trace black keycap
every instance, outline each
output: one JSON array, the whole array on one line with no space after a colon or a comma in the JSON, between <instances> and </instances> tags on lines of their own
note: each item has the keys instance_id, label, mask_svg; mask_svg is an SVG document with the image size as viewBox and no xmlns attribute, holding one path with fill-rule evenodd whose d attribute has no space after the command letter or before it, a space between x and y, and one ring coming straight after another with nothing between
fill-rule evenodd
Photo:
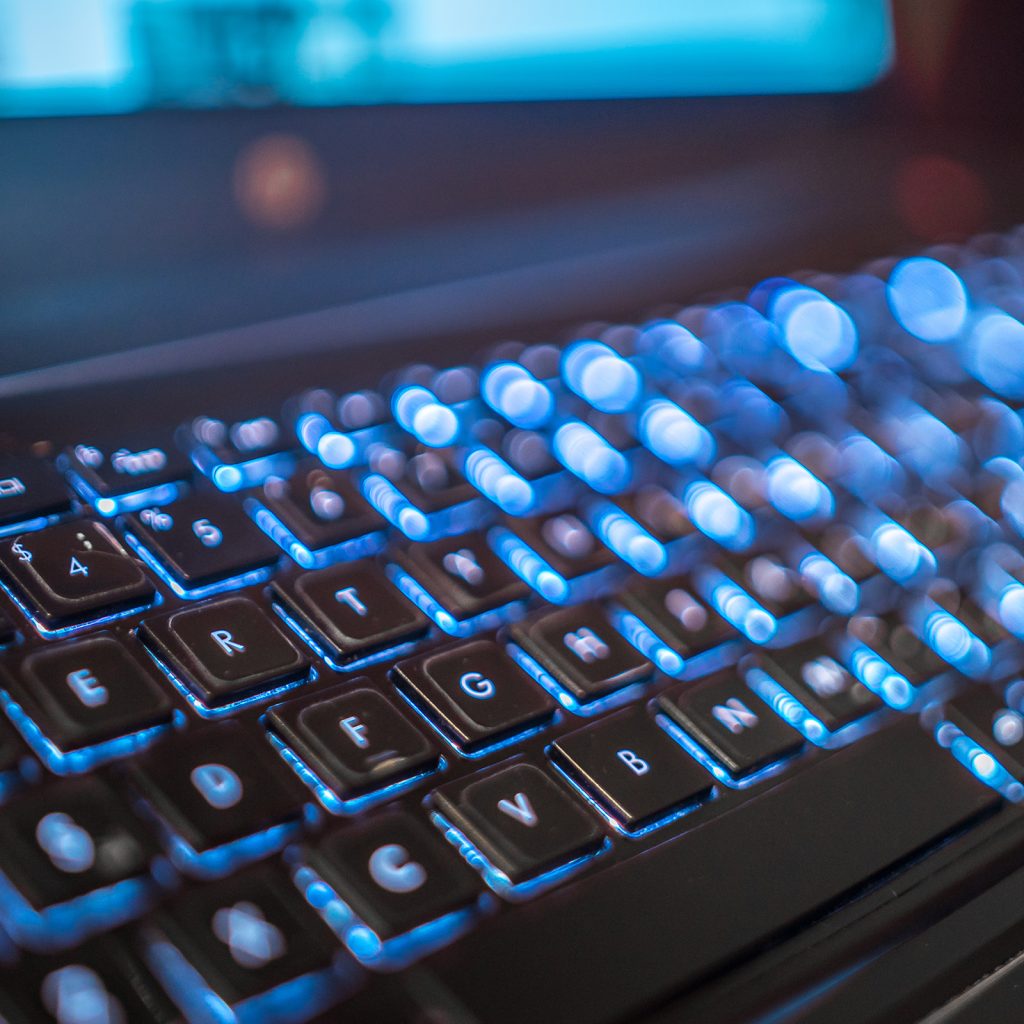
<instances>
[{"instance_id":1,"label":"black keycap","mask_svg":"<svg viewBox=\"0 0 1024 1024\"><path fill-rule=\"evenodd\" d=\"M97 776L65 779L41 790L34 789L18 795L0 810L0 869L31 906L37 910L68 901L127 879L145 875L157 850L146 831L107 782Z\"/></svg>"},{"instance_id":2,"label":"black keycap","mask_svg":"<svg viewBox=\"0 0 1024 1024\"><path fill-rule=\"evenodd\" d=\"M330 972L338 945L320 917L304 902L279 866L265 862L213 884L191 889L161 909L153 918L151 929L169 943L199 975L216 998L231 1008L248 1000L253 1019L265 1020L258 1003L260 997L302 976ZM202 1008L211 1001L201 986L166 969L166 953L154 959L159 975L193 1021L206 1018ZM333 997L324 1003L310 999L304 1005L291 1002L289 1020L306 1020L328 1007ZM270 1019L281 1019L278 1012Z\"/></svg>"},{"instance_id":3,"label":"black keycap","mask_svg":"<svg viewBox=\"0 0 1024 1024\"><path fill-rule=\"evenodd\" d=\"M645 485L634 492L619 498L618 502L626 512L661 542L667 544L693 534L695 529L681 500L661 486Z\"/></svg>"},{"instance_id":4,"label":"black keycap","mask_svg":"<svg viewBox=\"0 0 1024 1024\"><path fill-rule=\"evenodd\" d=\"M193 729L134 760L130 768L133 784L159 818L199 854L299 818L302 800L292 778L261 744L235 722Z\"/></svg>"},{"instance_id":5,"label":"black keycap","mask_svg":"<svg viewBox=\"0 0 1024 1024\"><path fill-rule=\"evenodd\" d=\"M237 499L227 495L205 493L192 495L164 508L148 508L126 518L131 531L183 590L191 590L273 565L280 555L279 549L248 517Z\"/></svg>"},{"instance_id":6,"label":"black keycap","mask_svg":"<svg viewBox=\"0 0 1024 1024\"><path fill-rule=\"evenodd\" d=\"M275 419L264 415L229 423L209 416L198 416L183 432L183 446L191 449L193 462L206 475L212 478L222 491L235 491L257 480L248 479L239 468L248 463L255 476L262 480L260 469L265 466L268 474L279 465L286 465L290 458L286 453L289 445L287 436Z\"/></svg>"},{"instance_id":7,"label":"black keycap","mask_svg":"<svg viewBox=\"0 0 1024 1024\"><path fill-rule=\"evenodd\" d=\"M1017 781L1024 781L1024 716L1015 708L1009 707L1003 695L989 686L974 686L946 703L944 717L991 754Z\"/></svg>"},{"instance_id":8,"label":"black keycap","mask_svg":"<svg viewBox=\"0 0 1024 1024\"><path fill-rule=\"evenodd\" d=\"M572 861L596 850L601 840L601 832L594 820L545 772L533 765L518 763L463 779L440 788L432 795L438 810L460 829L513 884Z\"/></svg>"},{"instance_id":9,"label":"black keycap","mask_svg":"<svg viewBox=\"0 0 1024 1024\"><path fill-rule=\"evenodd\" d=\"M422 965L457 1000L461 1013L495 1024L521 1024L525 1021L605 1021L633 1019L741 963L865 892L879 895L877 880L925 856L1000 807L1000 796L977 781L913 721L905 721L856 743L741 806L638 856L581 879L544 903L483 922L469 941L438 952ZM508 985L508 965L512 961L528 984ZM566 971L565 950L572 950L573 970ZM806 945L787 952L800 956Z\"/></svg>"},{"instance_id":10,"label":"black keycap","mask_svg":"<svg viewBox=\"0 0 1024 1024\"><path fill-rule=\"evenodd\" d=\"M315 458L301 461L290 478L272 476L265 481L258 499L287 529L303 546L313 553L352 541L384 529L386 523L366 502L347 472L325 469Z\"/></svg>"},{"instance_id":11,"label":"black keycap","mask_svg":"<svg viewBox=\"0 0 1024 1024\"><path fill-rule=\"evenodd\" d=\"M219 599L148 619L139 630L144 641L208 707L217 707L259 691L286 684L308 676L310 661L267 612L249 598L239 596Z\"/></svg>"},{"instance_id":12,"label":"black keycap","mask_svg":"<svg viewBox=\"0 0 1024 1024\"><path fill-rule=\"evenodd\" d=\"M617 560L611 551L601 543L586 524L573 513L567 512L544 518L512 519L508 521L509 527L546 562L565 579L571 580L612 564Z\"/></svg>"},{"instance_id":13,"label":"black keycap","mask_svg":"<svg viewBox=\"0 0 1024 1024\"><path fill-rule=\"evenodd\" d=\"M174 445L172 437L152 438L141 444L119 445L78 444L66 449L61 464L85 485L81 490L91 499L98 497L115 497L185 480L190 474L190 467L187 457Z\"/></svg>"},{"instance_id":14,"label":"black keycap","mask_svg":"<svg viewBox=\"0 0 1024 1024\"><path fill-rule=\"evenodd\" d=\"M466 907L476 899L479 889L479 880L453 847L444 840L438 831L413 817L391 813L359 825L334 831L321 838L309 851L309 862L318 873L380 938L386 940Z\"/></svg>"},{"instance_id":15,"label":"black keycap","mask_svg":"<svg viewBox=\"0 0 1024 1024\"><path fill-rule=\"evenodd\" d=\"M51 464L28 456L4 456L0 461L0 529L40 518L64 514L70 510L71 503L69 494L63 480Z\"/></svg>"},{"instance_id":16,"label":"black keycap","mask_svg":"<svg viewBox=\"0 0 1024 1024\"><path fill-rule=\"evenodd\" d=\"M132 649L110 634L98 634L35 650L23 658L16 667L5 673L8 692L51 742L63 752L76 750L170 722L173 706L168 690L155 678L151 667Z\"/></svg>"},{"instance_id":17,"label":"black keycap","mask_svg":"<svg viewBox=\"0 0 1024 1024\"><path fill-rule=\"evenodd\" d=\"M397 457L386 458L378 465L371 459L371 468L375 468L394 483L412 504L428 515L447 509L477 497L477 493L445 455L434 450L417 447L408 459L396 452Z\"/></svg>"},{"instance_id":18,"label":"black keycap","mask_svg":"<svg viewBox=\"0 0 1024 1024\"><path fill-rule=\"evenodd\" d=\"M873 563L865 556L857 536L849 527L837 523L829 526L819 532L810 532L807 537L813 547L828 558L858 584L876 574L877 570Z\"/></svg>"},{"instance_id":19,"label":"black keycap","mask_svg":"<svg viewBox=\"0 0 1024 1024\"><path fill-rule=\"evenodd\" d=\"M594 601L576 606L554 610L511 625L510 631L513 638L549 672L579 702L588 702L631 684L649 679L653 674L653 666L620 634L612 627L603 609Z\"/></svg>"},{"instance_id":20,"label":"black keycap","mask_svg":"<svg viewBox=\"0 0 1024 1024\"><path fill-rule=\"evenodd\" d=\"M116 932L84 942L72 952L56 956L24 958L16 967L0 975L0 1018L11 1024L129 1024L135 1021L165 1024L180 1021L180 1015L126 935Z\"/></svg>"},{"instance_id":21,"label":"black keycap","mask_svg":"<svg viewBox=\"0 0 1024 1024\"><path fill-rule=\"evenodd\" d=\"M758 651L755 657L756 664L794 697L831 732L860 719L884 706L880 698L852 676L849 670L824 650L820 639L776 652Z\"/></svg>"},{"instance_id":22,"label":"black keycap","mask_svg":"<svg viewBox=\"0 0 1024 1024\"><path fill-rule=\"evenodd\" d=\"M268 724L341 800L349 800L437 768L440 756L437 747L396 705L374 690L365 687L369 680L361 678L337 687L272 707L268 713Z\"/></svg>"},{"instance_id":23,"label":"black keycap","mask_svg":"<svg viewBox=\"0 0 1024 1024\"><path fill-rule=\"evenodd\" d=\"M380 566L367 560L331 566L322 570L276 579L273 585L274 591L287 607L318 640L323 641L331 654L339 661L347 661L376 650L418 638L427 632L429 620L389 582Z\"/></svg>"},{"instance_id":24,"label":"black keycap","mask_svg":"<svg viewBox=\"0 0 1024 1024\"><path fill-rule=\"evenodd\" d=\"M0 544L0 568L47 627L54 628L80 623L89 619L150 603L155 595L154 587L140 567L104 525L90 521L78 521L61 524L41 531L16 536Z\"/></svg>"},{"instance_id":25,"label":"black keycap","mask_svg":"<svg viewBox=\"0 0 1024 1024\"><path fill-rule=\"evenodd\" d=\"M557 705L546 692L493 641L481 639L455 645L398 663L394 669L400 684L453 742L468 751L549 721Z\"/></svg>"},{"instance_id":26,"label":"black keycap","mask_svg":"<svg viewBox=\"0 0 1024 1024\"><path fill-rule=\"evenodd\" d=\"M636 578L617 596L620 603L649 627L686 660L738 636L733 627L694 593L687 577L676 577L649 579Z\"/></svg>"},{"instance_id":27,"label":"black keycap","mask_svg":"<svg viewBox=\"0 0 1024 1024\"><path fill-rule=\"evenodd\" d=\"M494 554L482 533L475 532L431 542L409 544L396 553L397 560L456 620L464 620L524 598L530 593L529 587Z\"/></svg>"},{"instance_id":28,"label":"black keycap","mask_svg":"<svg viewBox=\"0 0 1024 1024\"><path fill-rule=\"evenodd\" d=\"M586 788L617 821L628 829L634 829L709 797L713 780L694 760L655 723L643 707L632 706L557 740L552 748L552 757Z\"/></svg>"},{"instance_id":29,"label":"black keycap","mask_svg":"<svg viewBox=\"0 0 1024 1024\"><path fill-rule=\"evenodd\" d=\"M742 777L798 752L803 744L802 737L744 685L737 671L726 670L698 685L690 683L674 687L659 696L659 704L669 717L702 746L735 777Z\"/></svg>"}]
</instances>

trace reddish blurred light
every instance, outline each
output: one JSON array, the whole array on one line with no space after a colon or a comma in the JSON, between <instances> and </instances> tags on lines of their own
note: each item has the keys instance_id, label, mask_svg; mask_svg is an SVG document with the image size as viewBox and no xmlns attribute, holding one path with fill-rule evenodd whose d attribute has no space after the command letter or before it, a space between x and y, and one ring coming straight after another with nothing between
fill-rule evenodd
<instances>
[{"instance_id":1,"label":"reddish blurred light","mask_svg":"<svg viewBox=\"0 0 1024 1024\"><path fill-rule=\"evenodd\" d=\"M935 154L911 157L899 169L894 183L895 203L900 218L922 241L931 242L964 238L983 228L989 207L989 197L984 183L976 172L961 162L946 156Z\"/></svg>"},{"instance_id":2,"label":"reddish blurred light","mask_svg":"<svg viewBox=\"0 0 1024 1024\"><path fill-rule=\"evenodd\" d=\"M286 229L299 227L313 221L323 208L327 195L326 175L321 161L311 146L300 137L288 134L270 134L258 138L242 149L236 160L234 171L234 195L243 213L253 222L263 227Z\"/></svg>"}]
</instances>

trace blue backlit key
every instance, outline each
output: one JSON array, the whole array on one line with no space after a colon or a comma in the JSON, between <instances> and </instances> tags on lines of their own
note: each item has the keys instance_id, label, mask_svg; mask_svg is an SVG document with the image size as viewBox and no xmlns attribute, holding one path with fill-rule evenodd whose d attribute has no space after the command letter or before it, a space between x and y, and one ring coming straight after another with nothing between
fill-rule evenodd
<instances>
[{"instance_id":1,"label":"blue backlit key","mask_svg":"<svg viewBox=\"0 0 1024 1024\"><path fill-rule=\"evenodd\" d=\"M576 703L585 704L613 693L627 686L651 679L655 667L612 626L604 609L593 601L577 606L549 611L511 625L510 635L556 682Z\"/></svg>"},{"instance_id":2,"label":"blue backlit key","mask_svg":"<svg viewBox=\"0 0 1024 1024\"><path fill-rule=\"evenodd\" d=\"M636 830L707 798L711 792L713 780L651 717L643 707L633 705L559 739L552 746L551 757L592 795L617 824L627 830Z\"/></svg>"},{"instance_id":3,"label":"blue backlit key","mask_svg":"<svg viewBox=\"0 0 1024 1024\"><path fill-rule=\"evenodd\" d=\"M879 697L854 677L848 668L823 649L820 640L815 640L776 652L758 651L754 659L758 669L801 704L830 734L880 709L883 705ZM747 679L755 689L760 689L749 674ZM767 696L768 691L761 689L762 696ZM816 735L816 739L824 739L825 735Z\"/></svg>"},{"instance_id":4,"label":"blue backlit key","mask_svg":"<svg viewBox=\"0 0 1024 1024\"><path fill-rule=\"evenodd\" d=\"M545 723L551 719L557 705L493 640L480 639L447 647L416 658L399 662L393 671L399 683L447 736L463 750L471 751Z\"/></svg>"},{"instance_id":5,"label":"blue backlit key","mask_svg":"<svg viewBox=\"0 0 1024 1024\"><path fill-rule=\"evenodd\" d=\"M481 532L471 532L457 537L408 545L396 550L396 558L408 573L441 607L454 620L463 621L523 600L529 593L529 587L497 557Z\"/></svg>"},{"instance_id":6,"label":"blue backlit key","mask_svg":"<svg viewBox=\"0 0 1024 1024\"><path fill-rule=\"evenodd\" d=\"M48 462L26 456L8 456L0 458L0 535L19 528L31 529L45 524L50 518L65 514L72 507L68 490L58 473Z\"/></svg>"},{"instance_id":7,"label":"blue backlit key","mask_svg":"<svg viewBox=\"0 0 1024 1024\"><path fill-rule=\"evenodd\" d=\"M975 751L962 751L973 756L960 757L982 780L1001 788L1012 780L1019 784L1024 782L1024 717L1021 713L1019 700L1008 702L1006 694L995 688L982 685L972 687L946 703L943 709L943 720L956 728L975 745ZM936 737L958 755L965 745L961 740L956 746L948 728L944 737L941 725ZM1021 687L1017 684L1008 691L1012 694Z\"/></svg>"},{"instance_id":8,"label":"blue backlit key","mask_svg":"<svg viewBox=\"0 0 1024 1024\"><path fill-rule=\"evenodd\" d=\"M220 1020L288 1021L300 1024L328 1010L353 983L337 956L337 945L326 925L299 896L283 868L268 862L211 885L190 888L158 911L147 925L153 968L190 1020L209 1020L208 1007L218 1006Z\"/></svg>"},{"instance_id":9,"label":"blue backlit key","mask_svg":"<svg viewBox=\"0 0 1024 1024\"><path fill-rule=\"evenodd\" d=\"M419 819L407 815L390 814L334 831L320 838L308 851L307 859L320 877L335 891L381 941L388 940L467 909L476 900L480 888L479 879L437 831Z\"/></svg>"},{"instance_id":10,"label":"blue backlit key","mask_svg":"<svg viewBox=\"0 0 1024 1024\"><path fill-rule=\"evenodd\" d=\"M151 443L124 445L105 445L82 443L66 448L61 463L77 491L104 517L152 503L166 503L177 495L180 483L190 475L189 459L175 446L171 436L154 438Z\"/></svg>"},{"instance_id":11,"label":"blue backlit key","mask_svg":"<svg viewBox=\"0 0 1024 1024\"><path fill-rule=\"evenodd\" d=\"M231 492L257 485L272 474L286 474L294 460L285 433L275 419L267 416L259 416L231 423L203 415L197 418L183 431L184 443L190 450L193 463L220 491Z\"/></svg>"},{"instance_id":12,"label":"blue backlit key","mask_svg":"<svg viewBox=\"0 0 1024 1024\"><path fill-rule=\"evenodd\" d=\"M107 782L96 776L65 780L18 795L0 810L0 867L4 890L0 905L0 922L19 943L33 949L64 947L78 942L93 930L118 924L144 908L150 887L148 870L158 850L141 823Z\"/></svg>"},{"instance_id":13,"label":"blue backlit key","mask_svg":"<svg viewBox=\"0 0 1024 1024\"><path fill-rule=\"evenodd\" d=\"M438 769L441 756L436 745L396 702L367 687L368 680L361 678L344 687L333 687L272 707L267 718L270 729L314 774L318 796L334 812L353 808L352 802L364 796L375 794Z\"/></svg>"},{"instance_id":14,"label":"blue backlit key","mask_svg":"<svg viewBox=\"0 0 1024 1024\"><path fill-rule=\"evenodd\" d=\"M160 748L146 753L133 761L130 771L133 785L162 826L172 859L182 868L200 877L224 875L241 863L263 855L279 847L296 831L301 813L303 789L273 757L270 749L257 743L235 721L219 725L191 729Z\"/></svg>"},{"instance_id":15,"label":"blue backlit key","mask_svg":"<svg viewBox=\"0 0 1024 1024\"><path fill-rule=\"evenodd\" d=\"M0 570L13 585L24 603L37 617L44 629L53 630L150 604L155 595L155 588L138 565L104 525L91 521L66 522L34 533L17 535L0 543Z\"/></svg>"},{"instance_id":16,"label":"blue backlit key","mask_svg":"<svg viewBox=\"0 0 1024 1024\"><path fill-rule=\"evenodd\" d=\"M565 580L572 581L616 562L612 552L600 542L588 525L574 513L565 512L553 516L508 520L508 528Z\"/></svg>"},{"instance_id":17,"label":"blue backlit key","mask_svg":"<svg viewBox=\"0 0 1024 1024\"><path fill-rule=\"evenodd\" d=\"M488 881L500 889L510 884L515 885L564 866L596 851L601 841L601 832L596 823L559 783L538 767L524 763L513 763L450 783L432 793L432 800L438 811L478 848L498 875L488 872Z\"/></svg>"},{"instance_id":18,"label":"blue backlit key","mask_svg":"<svg viewBox=\"0 0 1024 1024\"><path fill-rule=\"evenodd\" d=\"M194 597L204 596L219 586L235 585L252 581L280 558L279 548L247 517L238 499L215 493L191 495L165 508L147 508L127 517L127 523L140 548L178 594Z\"/></svg>"},{"instance_id":19,"label":"blue backlit key","mask_svg":"<svg viewBox=\"0 0 1024 1024\"><path fill-rule=\"evenodd\" d=\"M428 631L429 620L389 582L383 570L375 562L365 561L338 564L321 570L275 579L273 586L276 595L309 633L339 662L349 661L378 650L414 640Z\"/></svg>"},{"instance_id":20,"label":"blue backlit key","mask_svg":"<svg viewBox=\"0 0 1024 1024\"><path fill-rule=\"evenodd\" d=\"M310 660L266 611L248 597L235 596L222 598L147 619L142 625L140 632L146 644L172 671L176 679L198 697L204 708L215 708L266 690L279 688L306 678L310 667Z\"/></svg>"},{"instance_id":21,"label":"blue backlit key","mask_svg":"<svg viewBox=\"0 0 1024 1024\"><path fill-rule=\"evenodd\" d=\"M319 567L337 558L356 557L374 552L381 545L385 523L381 516L369 506L347 472L327 470L316 460L306 459L299 463L290 477L271 476L264 483L258 496L249 502L250 511L257 523L287 551L296 562L305 568Z\"/></svg>"},{"instance_id":22,"label":"blue backlit key","mask_svg":"<svg viewBox=\"0 0 1024 1024\"><path fill-rule=\"evenodd\" d=\"M7 711L48 766L59 773L89 770L98 760L128 754L152 741L171 720L173 706L165 685L161 685L140 650L105 632L34 650L4 674Z\"/></svg>"},{"instance_id":23,"label":"blue backlit key","mask_svg":"<svg viewBox=\"0 0 1024 1024\"><path fill-rule=\"evenodd\" d=\"M799 733L784 722L758 697L747 688L736 671L726 670L699 684L681 684L661 694L657 702L667 716L702 748L733 778L740 779L797 753L804 744Z\"/></svg>"}]
</instances>

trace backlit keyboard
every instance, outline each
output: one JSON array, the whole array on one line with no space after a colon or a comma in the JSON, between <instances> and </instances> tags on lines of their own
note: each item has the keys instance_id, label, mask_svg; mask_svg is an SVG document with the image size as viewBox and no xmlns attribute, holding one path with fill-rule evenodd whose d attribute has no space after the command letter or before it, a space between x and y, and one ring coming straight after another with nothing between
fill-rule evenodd
<instances>
[{"instance_id":1,"label":"backlit keyboard","mask_svg":"<svg viewBox=\"0 0 1024 1024\"><path fill-rule=\"evenodd\" d=\"M3 1022L325 1021L373 975L428 961L452 985L469 934L494 964L538 922L521 915L563 892L555 933L578 922L574 954L593 971L636 931L591 937L574 891L598 914L626 863L640 856L665 896L650 925L674 906L673 872L690 881L681 926L694 932L687 971L793 929L915 855L1024 798L1024 327L1018 319L1021 240L1010 235L837 277L770 278L746 294L636 326L608 324L562 346L505 344L472 367L408 366L369 392L308 391L240 420L206 416L145 436L61 438L51 460L16 451L0 457L0 1012ZM866 851L798 882L786 850L758 849L760 829L786 829L809 862L877 826L886 833ZM459 995L483 1019L540 1019L522 991L481 1012L475 998L502 978L485 964ZM754 889L745 859L757 855L789 903ZM737 920L736 950L708 924L721 912ZM684 967L651 957L651 980ZM550 1004L551 1020L573 1019L572 1008ZM722 891L718 904L702 893L710 878Z\"/></svg>"}]
</instances>

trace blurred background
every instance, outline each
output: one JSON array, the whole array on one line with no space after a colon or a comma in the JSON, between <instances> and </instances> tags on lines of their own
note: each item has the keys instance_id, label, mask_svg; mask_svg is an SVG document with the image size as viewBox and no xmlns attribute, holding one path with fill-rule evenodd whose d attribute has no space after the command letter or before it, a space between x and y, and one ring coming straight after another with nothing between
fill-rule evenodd
<instances>
[{"instance_id":1,"label":"blurred background","mask_svg":"<svg viewBox=\"0 0 1024 1024\"><path fill-rule=\"evenodd\" d=\"M332 307L371 302L469 279L491 282L490 322L441 294L426 308L446 332L457 320L466 331L513 331L534 320L636 315L649 303L697 299L703 292L806 266L845 271L864 259L957 239L1024 220L1024 6L1003 0L516 0L0 0L0 356L7 373Z\"/></svg>"}]
</instances>

